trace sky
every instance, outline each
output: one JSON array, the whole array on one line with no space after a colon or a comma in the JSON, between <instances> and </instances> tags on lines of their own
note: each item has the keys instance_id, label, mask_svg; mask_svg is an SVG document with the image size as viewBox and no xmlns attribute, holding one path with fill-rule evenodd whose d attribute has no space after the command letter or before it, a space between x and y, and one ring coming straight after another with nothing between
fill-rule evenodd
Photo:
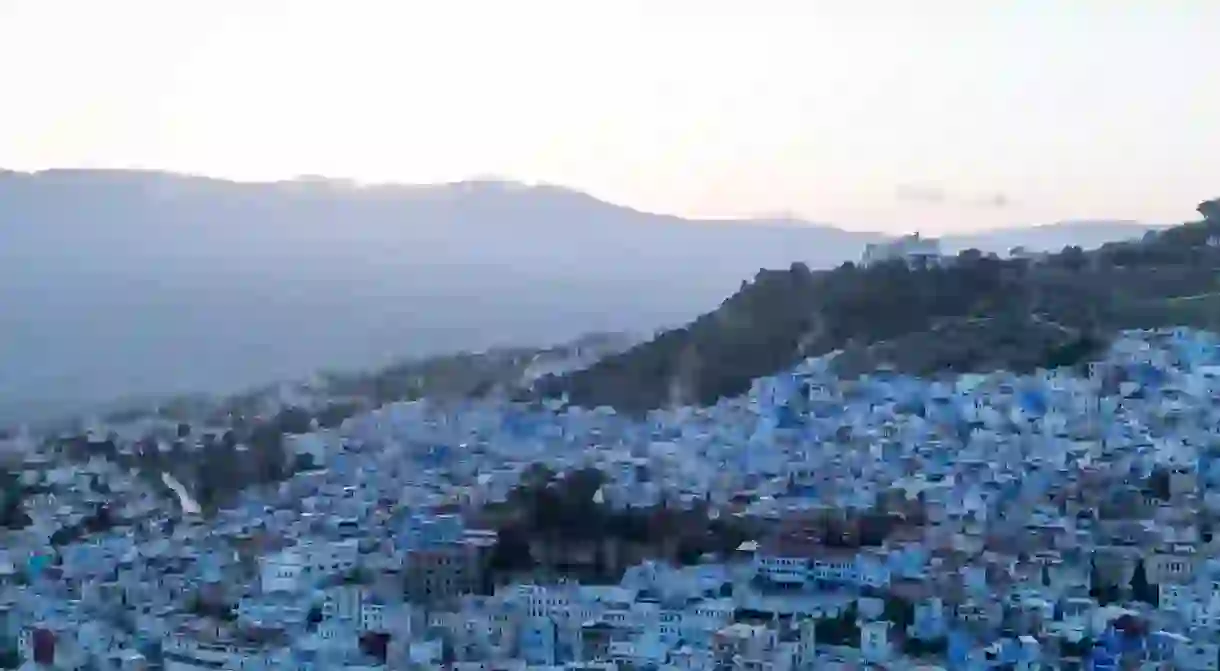
<instances>
[{"instance_id":1,"label":"sky","mask_svg":"<svg viewBox=\"0 0 1220 671\"><path fill-rule=\"evenodd\" d=\"M246 180L280 179L306 174L379 182L441 182L486 175L567 185L637 209L699 216L791 214L854 229L956 231L1084 218L1136 219L1164 224L1192 218L1195 203L1220 194L1220 1L1194 0L443 0L0 0L0 167L23 170L65 167L165 169Z\"/></svg>"}]
</instances>

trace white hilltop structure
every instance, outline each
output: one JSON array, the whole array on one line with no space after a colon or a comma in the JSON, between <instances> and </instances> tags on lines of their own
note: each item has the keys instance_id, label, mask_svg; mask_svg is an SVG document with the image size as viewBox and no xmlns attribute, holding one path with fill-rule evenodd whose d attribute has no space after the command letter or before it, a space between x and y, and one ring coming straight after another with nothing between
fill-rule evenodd
<instances>
[{"instance_id":1,"label":"white hilltop structure","mask_svg":"<svg viewBox=\"0 0 1220 671\"><path fill-rule=\"evenodd\" d=\"M861 260L863 266L870 266L887 261L898 260L903 260L911 267L925 267L939 263L942 255L939 239L923 237L917 232L896 239L880 243L867 244Z\"/></svg>"}]
</instances>

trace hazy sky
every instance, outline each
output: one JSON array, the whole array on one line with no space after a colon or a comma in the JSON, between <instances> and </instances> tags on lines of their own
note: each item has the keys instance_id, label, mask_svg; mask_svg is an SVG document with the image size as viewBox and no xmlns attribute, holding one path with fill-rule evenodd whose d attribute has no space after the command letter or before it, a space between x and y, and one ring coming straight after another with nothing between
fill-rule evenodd
<instances>
[{"instance_id":1,"label":"hazy sky","mask_svg":"<svg viewBox=\"0 0 1220 671\"><path fill-rule=\"evenodd\" d=\"M256 180L318 173L374 181L432 182L489 174L565 184L644 209L685 214L720 215L785 211L854 228L948 230L1073 218L1128 218L1180 222L1204 198L1220 194L1220 2L1212 0L165 0L0 0L0 160L6 168L145 166Z\"/></svg>"}]
</instances>

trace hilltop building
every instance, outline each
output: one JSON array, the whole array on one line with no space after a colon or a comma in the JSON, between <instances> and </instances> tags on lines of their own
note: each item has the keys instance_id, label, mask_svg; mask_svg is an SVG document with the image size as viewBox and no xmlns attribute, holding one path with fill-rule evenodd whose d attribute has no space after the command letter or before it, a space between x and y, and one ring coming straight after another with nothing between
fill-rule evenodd
<instances>
[{"instance_id":1,"label":"hilltop building","mask_svg":"<svg viewBox=\"0 0 1220 671\"><path fill-rule=\"evenodd\" d=\"M860 263L865 267L892 260L904 260L910 267L926 267L937 264L942 256L939 240L934 238L924 238L917 232L894 240L867 245Z\"/></svg>"}]
</instances>

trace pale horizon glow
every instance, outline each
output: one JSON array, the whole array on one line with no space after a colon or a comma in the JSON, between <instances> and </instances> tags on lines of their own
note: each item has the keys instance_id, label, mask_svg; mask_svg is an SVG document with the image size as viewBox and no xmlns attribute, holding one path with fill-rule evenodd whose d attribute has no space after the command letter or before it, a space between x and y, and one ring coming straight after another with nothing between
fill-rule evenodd
<instances>
[{"instance_id":1,"label":"pale horizon glow","mask_svg":"<svg viewBox=\"0 0 1220 671\"><path fill-rule=\"evenodd\" d=\"M741 216L783 212L852 229L954 232L1086 218L1170 223L1192 218L1196 202L1220 195L1220 4L1207 0L858 0L515 0L342 0L0 0L0 78L6 89L0 112L0 168L27 170L77 167L161 169L243 180L272 180L310 174L372 182L433 183L486 175L563 185L638 209L687 215Z\"/></svg>"}]
</instances>

